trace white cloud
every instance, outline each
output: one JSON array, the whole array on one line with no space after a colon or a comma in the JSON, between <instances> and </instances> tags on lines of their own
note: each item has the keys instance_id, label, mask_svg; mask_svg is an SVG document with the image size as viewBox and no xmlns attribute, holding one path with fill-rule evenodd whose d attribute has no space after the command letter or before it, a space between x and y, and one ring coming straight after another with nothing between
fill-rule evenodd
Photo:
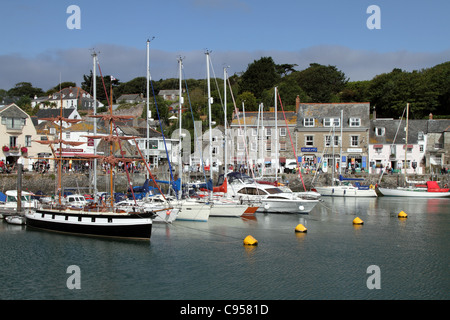
<instances>
[{"instance_id":1,"label":"white cloud","mask_svg":"<svg viewBox=\"0 0 450 320\"><path fill-rule=\"evenodd\" d=\"M450 60L450 50L434 53L400 51L383 53L360 50L356 50L341 46L315 46L297 51L288 52L280 51L212 51L211 56L213 70L218 78L222 77L224 66L230 66L228 73L231 74L245 71L250 63L264 56L271 56L277 64L289 63L298 65L297 70L302 70L308 67L310 63L317 63L335 66L349 77L351 81L372 79L375 75L391 71L395 68L399 68L409 71L432 67L437 64ZM30 82L36 87L46 90L58 84L60 75L62 81L75 81L79 87L84 74L88 74L92 68L91 48L78 48L68 50L48 51L31 58L18 55L0 55L0 88L8 90L19 82ZM146 50L109 44L98 44L95 49L99 54L99 61L103 75L113 75L121 81L125 82L137 77L146 75ZM184 58L184 73L186 78L206 78L206 59L203 51L172 52L150 49L150 70L153 80L178 77L177 60L179 56Z\"/></svg>"}]
</instances>

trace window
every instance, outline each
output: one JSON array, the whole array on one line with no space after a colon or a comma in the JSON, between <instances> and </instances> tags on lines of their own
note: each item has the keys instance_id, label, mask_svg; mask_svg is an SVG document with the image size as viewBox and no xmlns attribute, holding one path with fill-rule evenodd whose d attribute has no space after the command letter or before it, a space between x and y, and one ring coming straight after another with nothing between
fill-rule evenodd
<instances>
[{"instance_id":1,"label":"window","mask_svg":"<svg viewBox=\"0 0 450 320\"><path fill-rule=\"evenodd\" d=\"M375 131L376 136L384 136L385 132L385 128L383 127L377 127L376 126Z\"/></svg>"},{"instance_id":2,"label":"window","mask_svg":"<svg viewBox=\"0 0 450 320\"><path fill-rule=\"evenodd\" d=\"M257 136L258 130L256 128L252 128L252 136Z\"/></svg>"},{"instance_id":3,"label":"window","mask_svg":"<svg viewBox=\"0 0 450 320\"><path fill-rule=\"evenodd\" d=\"M17 146L17 137L15 136L10 136L10 148L18 147Z\"/></svg>"},{"instance_id":4,"label":"window","mask_svg":"<svg viewBox=\"0 0 450 320\"><path fill-rule=\"evenodd\" d=\"M331 146L331 144L332 136L325 136L325 146ZM339 136L334 136L334 146L339 146Z\"/></svg>"},{"instance_id":5,"label":"window","mask_svg":"<svg viewBox=\"0 0 450 320\"><path fill-rule=\"evenodd\" d=\"M351 146L354 147L359 146L359 136L351 136Z\"/></svg>"},{"instance_id":6,"label":"window","mask_svg":"<svg viewBox=\"0 0 450 320\"><path fill-rule=\"evenodd\" d=\"M424 152L424 145L419 145L420 152Z\"/></svg>"},{"instance_id":7,"label":"window","mask_svg":"<svg viewBox=\"0 0 450 320\"><path fill-rule=\"evenodd\" d=\"M419 131L418 134L418 140L423 140L424 138L424 133L421 131Z\"/></svg>"},{"instance_id":8,"label":"window","mask_svg":"<svg viewBox=\"0 0 450 320\"><path fill-rule=\"evenodd\" d=\"M280 145L279 143L280 148L279 151L285 151L286 149L286 141L280 141Z\"/></svg>"},{"instance_id":9,"label":"window","mask_svg":"<svg viewBox=\"0 0 450 320\"><path fill-rule=\"evenodd\" d=\"M350 118L349 123L350 127L360 127L361 123L361 119L359 118Z\"/></svg>"},{"instance_id":10,"label":"window","mask_svg":"<svg viewBox=\"0 0 450 320\"><path fill-rule=\"evenodd\" d=\"M271 140L267 141L266 146L266 151L271 151L271 141L269 141Z\"/></svg>"},{"instance_id":11,"label":"window","mask_svg":"<svg viewBox=\"0 0 450 320\"><path fill-rule=\"evenodd\" d=\"M31 147L32 137L31 135L26 135L25 138L25 146L27 147Z\"/></svg>"},{"instance_id":12,"label":"window","mask_svg":"<svg viewBox=\"0 0 450 320\"><path fill-rule=\"evenodd\" d=\"M218 152L217 147L213 147L212 150L212 156L216 156Z\"/></svg>"},{"instance_id":13,"label":"window","mask_svg":"<svg viewBox=\"0 0 450 320\"><path fill-rule=\"evenodd\" d=\"M379 146L375 147L374 146L375 153L380 154L382 151L382 146L378 147Z\"/></svg>"},{"instance_id":14,"label":"window","mask_svg":"<svg viewBox=\"0 0 450 320\"><path fill-rule=\"evenodd\" d=\"M238 134L239 136L243 136L244 134L244 130L242 128L238 128Z\"/></svg>"},{"instance_id":15,"label":"window","mask_svg":"<svg viewBox=\"0 0 450 320\"><path fill-rule=\"evenodd\" d=\"M251 144L251 151L257 151L257 142L256 141L252 141Z\"/></svg>"},{"instance_id":16,"label":"window","mask_svg":"<svg viewBox=\"0 0 450 320\"><path fill-rule=\"evenodd\" d=\"M271 128L267 128L266 131L266 136L271 136Z\"/></svg>"},{"instance_id":17,"label":"window","mask_svg":"<svg viewBox=\"0 0 450 320\"><path fill-rule=\"evenodd\" d=\"M305 127L314 127L314 118L304 118L303 122Z\"/></svg>"},{"instance_id":18,"label":"window","mask_svg":"<svg viewBox=\"0 0 450 320\"><path fill-rule=\"evenodd\" d=\"M305 136L305 145L308 146L313 146L314 144L314 136L310 135L306 135L308 136Z\"/></svg>"},{"instance_id":19,"label":"window","mask_svg":"<svg viewBox=\"0 0 450 320\"><path fill-rule=\"evenodd\" d=\"M325 118L324 117L323 124L325 127L329 127L333 126L338 127L340 126L340 118Z\"/></svg>"},{"instance_id":20,"label":"window","mask_svg":"<svg viewBox=\"0 0 450 320\"><path fill-rule=\"evenodd\" d=\"M237 146L237 150L241 151L244 150L244 143L242 142L238 142Z\"/></svg>"},{"instance_id":21,"label":"window","mask_svg":"<svg viewBox=\"0 0 450 320\"><path fill-rule=\"evenodd\" d=\"M70 139L70 132L67 132L65 133L66 139Z\"/></svg>"},{"instance_id":22,"label":"window","mask_svg":"<svg viewBox=\"0 0 450 320\"><path fill-rule=\"evenodd\" d=\"M280 128L280 136L286 136L286 128Z\"/></svg>"},{"instance_id":23,"label":"window","mask_svg":"<svg viewBox=\"0 0 450 320\"><path fill-rule=\"evenodd\" d=\"M2 117L2 124L6 125L7 129L14 130L21 130L26 123L26 119L16 118L12 118Z\"/></svg>"}]
</instances>

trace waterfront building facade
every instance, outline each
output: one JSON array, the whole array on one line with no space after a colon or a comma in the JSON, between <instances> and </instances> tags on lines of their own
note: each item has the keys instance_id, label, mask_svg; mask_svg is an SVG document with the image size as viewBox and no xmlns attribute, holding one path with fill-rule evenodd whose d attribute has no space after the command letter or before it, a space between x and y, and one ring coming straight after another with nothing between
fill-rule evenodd
<instances>
[{"instance_id":1,"label":"waterfront building facade","mask_svg":"<svg viewBox=\"0 0 450 320\"><path fill-rule=\"evenodd\" d=\"M363 171L367 172L369 164L369 153L370 103L302 103L297 106L297 125L295 129L297 133L298 159L302 166L317 169L321 168L322 171L329 172L334 168L335 171L349 171L358 172Z\"/></svg>"}]
</instances>

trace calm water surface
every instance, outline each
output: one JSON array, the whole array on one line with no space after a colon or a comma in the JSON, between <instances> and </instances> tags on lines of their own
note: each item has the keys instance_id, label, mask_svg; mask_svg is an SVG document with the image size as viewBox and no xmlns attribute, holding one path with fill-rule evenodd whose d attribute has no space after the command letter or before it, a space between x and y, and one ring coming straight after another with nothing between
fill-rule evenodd
<instances>
[{"instance_id":1,"label":"calm water surface","mask_svg":"<svg viewBox=\"0 0 450 320\"><path fill-rule=\"evenodd\" d=\"M450 199L408 199L383 197L376 199L340 199L326 198L309 215L257 214L254 219L230 218L210 218L208 222L175 222L171 225L154 224L151 242L119 241L51 233L10 225L0 221L0 264L1 268L0 299L116 299L191 300L358 299L450 299L449 255L450 251ZM67 271L69 265L79 266L81 273L81 289L68 290L66 283L70 275ZM367 280L371 275L366 270L371 264L379 267L381 289L368 289ZM243 239L248 235L255 237L259 242L257 247L243 247ZM304 234L295 233L294 229L300 222L309 230ZM365 222L363 226L354 226L351 221L358 216ZM403 210L409 215L406 220L397 219L397 214Z\"/></svg>"}]
</instances>

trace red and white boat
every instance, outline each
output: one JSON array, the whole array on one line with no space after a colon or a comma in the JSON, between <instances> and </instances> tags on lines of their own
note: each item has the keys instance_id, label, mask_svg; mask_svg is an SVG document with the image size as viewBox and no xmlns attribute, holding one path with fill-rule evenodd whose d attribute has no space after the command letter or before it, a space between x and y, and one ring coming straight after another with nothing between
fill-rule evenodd
<instances>
[{"instance_id":1,"label":"red and white boat","mask_svg":"<svg viewBox=\"0 0 450 320\"><path fill-rule=\"evenodd\" d=\"M423 185L417 185L413 187L409 187L387 188L383 188L377 187L380 193L385 196L402 197L412 197L435 198L450 197L450 188L441 188L436 181L428 181Z\"/></svg>"}]
</instances>

